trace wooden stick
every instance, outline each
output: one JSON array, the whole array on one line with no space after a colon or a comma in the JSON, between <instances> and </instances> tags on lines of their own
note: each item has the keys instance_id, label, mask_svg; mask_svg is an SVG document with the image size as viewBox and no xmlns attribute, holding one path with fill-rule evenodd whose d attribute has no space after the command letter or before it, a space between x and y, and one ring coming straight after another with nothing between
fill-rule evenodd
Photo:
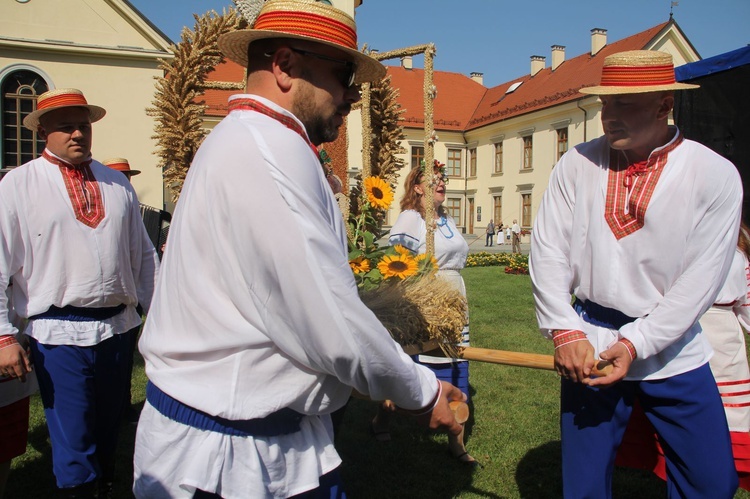
<instances>
[{"instance_id":1,"label":"wooden stick","mask_svg":"<svg viewBox=\"0 0 750 499\"><path fill-rule=\"evenodd\" d=\"M551 355L521 352L508 351L471 347L462 347L458 349L460 353L460 358L467 360L514 366L548 370L555 370L554 363L554 357ZM604 376L612 372L612 365L603 361L599 361L594 367L592 374L596 376ZM433 349L437 346L437 342L432 341L422 345L424 354L443 357L446 355L439 349ZM418 353L410 350L406 352L411 354Z\"/></svg>"}]
</instances>

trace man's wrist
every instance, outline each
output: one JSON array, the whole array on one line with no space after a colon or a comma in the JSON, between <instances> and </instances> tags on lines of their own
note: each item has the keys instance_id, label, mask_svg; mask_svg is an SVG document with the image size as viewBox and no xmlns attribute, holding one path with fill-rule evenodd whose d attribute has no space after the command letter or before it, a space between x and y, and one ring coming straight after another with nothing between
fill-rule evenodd
<instances>
[{"instance_id":1,"label":"man's wrist","mask_svg":"<svg viewBox=\"0 0 750 499\"><path fill-rule=\"evenodd\" d=\"M432 401L422 408L414 410L405 410L406 413L416 417L422 416L429 413L434 409L438 402L442 393L442 383L437 379L438 389Z\"/></svg>"},{"instance_id":2,"label":"man's wrist","mask_svg":"<svg viewBox=\"0 0 750 499\"><path fill-rule=\"evenodd\" d=\"M16 340L15 336L11 335L3 335L5 336L0 336L0 349L2 349L15 345L19 345L18 341Z\"/></svg>"},{"instance_id":3,"label":"man's wrist","mask_svg":"<svg viewBox=\"0 0 750 499\"><path fill-rule=\"evenodd\" d=\"M580 341L587 340L587 336L582 331L569 329L570 330L557 330L553 332L553 338L554 346L555 350L567 344Z\"/></svg>"}]
</instances>

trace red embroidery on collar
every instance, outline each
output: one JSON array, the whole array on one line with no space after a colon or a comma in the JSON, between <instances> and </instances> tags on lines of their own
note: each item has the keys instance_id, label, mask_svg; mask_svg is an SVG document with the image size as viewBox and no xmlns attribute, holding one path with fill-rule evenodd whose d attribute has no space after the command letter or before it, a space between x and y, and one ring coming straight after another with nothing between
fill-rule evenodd
<instances>
[{"instance_id":1,"label":"red embroidery on collar","mask_svg":"<svg viewBox=\"0 0 750 499\"><path fill-rule=\"evenodd\" d=\"M605 219L616 239L620 239L644 227L646 211L668 158L669 153L682 143L684 137L680 134L673 143L651 154L647 161L632 164L625 168L619 167L620 160L625 156L619 151L610 148L609 171L605 210Z\"/></svg>"},{"instance_id":2,"label":"red embroidery on collar","mask_svg":"<svg viewBox=\"0 0 750 499\"><path fill-rule=\"evenodd\" d=\"M62 175L71 204L77 220L91 228L96 228L105 217L104 205L99 186L90 167L91 160L85 161L79 165L73 165L51 155L45 150L42 155L46 160L58 166Z\"/></svg>"},{"instance_id":3,"label":"red embroidery on collar","mask_svg":"<svg viewBox=\"0 0 750 499\"><path fill-rule=\"evenodd\" d=\"M251 98L237 98L230 101L228 107L228 111L239 110L253 111L258 112L274 119L295 132L307 143L317 158L318 156L318 149L309 139L306 132L298 122L292 118L276 111L269 107Z\"/></svg>"}]
</instances>

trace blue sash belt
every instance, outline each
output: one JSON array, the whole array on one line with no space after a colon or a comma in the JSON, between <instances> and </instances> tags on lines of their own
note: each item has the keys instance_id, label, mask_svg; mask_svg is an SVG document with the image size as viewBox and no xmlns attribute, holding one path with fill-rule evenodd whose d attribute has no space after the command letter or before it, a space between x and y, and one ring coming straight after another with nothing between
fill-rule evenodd
<instances>
[{"instance_id":1,"label":"blue sash belt","mask_svg":"<svg viewBox=\"0 0 750 499\"><path fill-rule=\"evenodd\" d=\"M68 305L63 307L52 306L45 312L35 315L29 317L29 320L44 319L48 319L63 320L75 322L102 321L113 317L125 310L126 304L121 304L113 307L86 308Z\"/></svg>"},{"instance_id":2,"label":"blue sash belt","mask_svg":"<svg viewBox=\"0 0 750 499\"><path fill-rule=\"evenodd\" d=\"M636 318L630 317L615 309L609 308L588 300L582 301L576 298L573 305L575 310L585 322L598 326L613 329L619 329L626 324L634 322Z\"/></svg>"},{"instance_id":3,"label":"blue sash belt","mask_svg":"<svg viewBox=\"0 0 750 499\"><path fill-rule=\"evenodd\" d=\"M207 414L182 403L162 391L155 385L149 381L146 388L146 397L149 403L163 415L172 420L198 429L220 433L232 436L251 437L269 437L289 434L299 431L303 415L289 408L283 408L262 418L246 420L231 420Z\"/></svg>"}]
</instances>

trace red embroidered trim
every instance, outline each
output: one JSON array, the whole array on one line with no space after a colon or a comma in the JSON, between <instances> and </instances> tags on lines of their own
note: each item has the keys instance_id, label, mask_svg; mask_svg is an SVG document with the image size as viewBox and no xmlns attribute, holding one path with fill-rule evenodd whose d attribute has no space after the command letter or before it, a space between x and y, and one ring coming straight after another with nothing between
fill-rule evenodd
<instances>
[{"instance_id":1,"label":"red embroidered trim","mask_svg":"<svg viewBox=\"0 0 750 499\"><path fill-rule=\"evenodd\" d=\"M720 393L721 398L722 397L728 397L741 396L750 394L750 390L744 390L746 391L732 392L728 392Z\"/></svg>"},{"instance_id":2,"label":"red embroidered trim","mask_svg":"<svg viewBox=\"0 0 750 499\"><path fill-rule=\"evenodd\" d=\"M750 383L750 379L746 379L744 380L730 381L720 382L716 382L717 386L729 386L741 384L745 384Z\"/></svg>"},{"instance_id":3,"label":"red embroidered trim","mask_svg":"<svg viewBox=\"0 0 750 499\"><path fill-rule=\"evenodd\" d=\"M306 132L299 123L290 117L280 113L261 103L253 99L247 98L237 98L230 101L228 107L228 111L238 110L255 111L272 118L279 122L288 128L299 134L312 150L317 158L318 156L318 149L309 139Z\"/></svg>"},{"instance_id":4,"label":"red embroidered trim","mask_svg":"<svg viewBox=\"0 0 750 499\"><path fill-rule=\"evenodd\" d=\"M0 339L0 349L4 349L4 348L19 344L15 337L13 336L5 335L7 336L1 336Z\"/></svg>"},{"instance_id":5,"label":"red embroidered trim","mask_svg":"<svg viewBox=\"0 0 750 499\"><path fill-rule=\"evenodd\" d=\"M45 150L42 156L49 161L58 166L61 172L71 204L77 220L91 228L96 228L104 218L105 214L104 205L99 186L90 168L91 160L86 161L77 166L72 165L53 156Z\"/></svg>"},{"instance_id":6,"label":"red embroidered trim","mask_svg":"<svg viewBox=\"0 0 750 499\"><path fill-rule=\"evenodd\" d=\"M745 407L750 406L750 402L746 402L746 403L735 404L731 404L725 403L722 405L725 407L734 408Z\"/></svg>"},{"instance_id":7,"label":"red embroidered trim","mask_svg":"<svg viewBox=\"0 0 750 499\"><path fill-rule=\"evenodd\" d=\"M637 353L635 348L631 341L625 338L621 338L618 342L624 345L628 351L629 355L630 355L631 361L636 359L637 357Z\"/></svg>"},{"instance_id":8,"label":"red embroidered trim","mask_svg":"<svg viewBox=\"0 0 750 499\"><path fill-rule=\"evenodd\" d=\"M610 149L610 161L605 211L605 219L615 237L619 240L643 227L647 208L663 169L667 162L669 153L682 143L684 137L680 134L673 143L656 152L651 154L645 166L640 168L630 164L627 168L617 168L619 158L622 153L614 149ZM636 180L642 177L641 181ZM628 200L628 190L630 195Z\"/></svg>"},{"instance_id":9,"label":"red embroidered trim","mask_svg":"<svg viewBox=\"0 0 750 499\"><path fill-rule=\"evenodd\" d=\"M559 330L554 332L553 333L553 338L554 348L557 349L567 344L583 340L587 340L587 336L582 331L576 330Z\"/></svg>"}]
</instances>

